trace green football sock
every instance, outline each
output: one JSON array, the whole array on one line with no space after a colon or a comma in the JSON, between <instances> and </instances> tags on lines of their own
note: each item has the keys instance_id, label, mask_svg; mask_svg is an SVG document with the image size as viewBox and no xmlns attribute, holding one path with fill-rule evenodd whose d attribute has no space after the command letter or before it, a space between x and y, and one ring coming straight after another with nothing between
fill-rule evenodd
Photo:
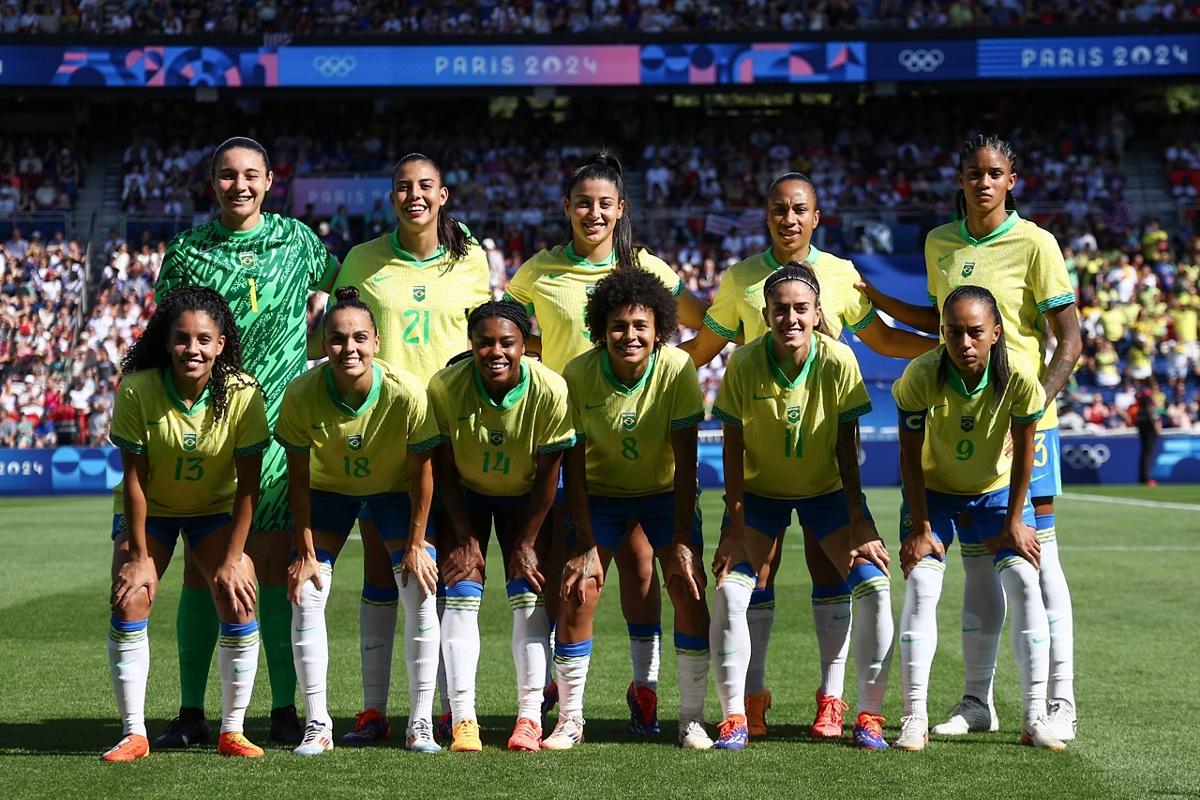
<instances>
[{"instance_id":1,"label":"green football sock","mask_svg":"<svg viewBox=\"0 0 1200 800\"><path fill-rule=\"evenodd\" d=\"M258 621L270 679L273 709L294 705L297 682L294 666L290 632L291 618L291 605L287 597L286 586L268 586L260 584L258 593L259 605Z\"/></svg>"},{"instance_id":2,"label":"green football sock","mask_svg":"<svg viewBox=\"0 0 1200 800\"><path fill-rule=\"evenodd\" d=\"M181 707L204 709L207 679L219 631L219 623L212 595L209 589L195 589L183 586L176 617L178 650L180 670Z\"/></svg>"}]
</instances>

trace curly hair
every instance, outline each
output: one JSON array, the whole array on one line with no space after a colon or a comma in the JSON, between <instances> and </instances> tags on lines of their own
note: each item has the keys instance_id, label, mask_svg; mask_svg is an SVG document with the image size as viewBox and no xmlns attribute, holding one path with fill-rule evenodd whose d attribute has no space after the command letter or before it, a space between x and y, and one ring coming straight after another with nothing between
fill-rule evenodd
<instances>
[{"instance_id":1,"label":"curly hair","mask_svg":"<svg viewBox=\"0 0 1200 800\"><path fill-rule=\"evenodd\" d=\"M595 284L587 303L585 320L593 346L597 348L605 347L607 327L610 315L625 306L631 305L644 307L653 313L655 328L655 348L662 346L677 328L677 315L675 298L658 277L648 271L640 269L617 269Z\"/></svg>"},{"instance_id":2,"label":"curly hair","mask_svg":"<svg viewBox=\"0 0 1200 800\"><path fill-rule=\"evenodd\" d=\"M209 287L181 286L164 298L148 322L142 335L129 349L121 362L121 373L127 376L140 371L152 369L172 370L172 362L168 347L173 326L184 312L204 312L215 322L225 340L224 348L215 360L207 386L210 395L214 421L220 421L228 407L229 381L234 380L240 385L247 385L244 377L239 335L232 313L224 297Z\"/></svg>"}]
</instances>

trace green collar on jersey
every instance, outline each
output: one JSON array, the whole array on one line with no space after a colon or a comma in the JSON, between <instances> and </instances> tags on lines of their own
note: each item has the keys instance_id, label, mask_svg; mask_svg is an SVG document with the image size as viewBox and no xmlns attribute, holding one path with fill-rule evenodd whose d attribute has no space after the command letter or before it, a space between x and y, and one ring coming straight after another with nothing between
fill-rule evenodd
<instances>
[{"instance_id":1,"label":"green collar on jersey","mask_svg":"<svg viewBox=\"0 0 1200 800\"><path fill-rule=\"evenodd\" d=\"M497 411L506 411L518 403L527 392L530 382L530 370L523 358L519 365L520 379L516 386L508 391L500 403L494 402L483 384L481 376L472 359L471 368L474 385L478 395L487 406Z\"/></svg>"},{"instance_id":2,"label":"green collar on jersey","mask_svg":"<svg viewBox=\"0 0 1200 800\"><path fill-rule=\"evenodd\" d=\"M265 214L260 214L260 219L258 224L254 227L248 230L235 231L225 226L221 221L219 216L214 219L214 225L218 232L227 237L233 239L245 239L256 235L263 230L266 221Z\"/></svg>"},{"instance_id":3,"label":"green collar on jersey","mask_svg":"<svg viewBox=\"0 0 1200 800\"><path fill-rule=\"evenodd\" d=\"M794 380L789 380L777 362L773 350L773 338L769 332L763 337L768 367L777 385L784 390L790 390L794 389L803 383L815 360L818 341L815 333L810 335L809 350L801 370Z\"/></svg>"},{"instance_id":4,"label":"green collar on jersey","mask_svg":"<svg viewBox=\"0 0 1200 800\"><path fill-rule=\"evenodd\" d=\"M566 244L563 248L563 253L572 264L574 266L586 269L595 269L610 266L615 263L617 256L615 247L606 258L599 262L593 263L586 258L578 254L572 241Z\"/></svg>"},{"instance_id":5,"label":"green collar on jersey","mask_svg":"<svg viewBox=\"0 0 1200 800\"><path fill-rule=\"evenodd\" d=\"M990 358L985 368L980 382L974 391L967 390L964 380L949 357L944 354L947 359L947 383L954 392L965 399L970 400L979 397L988 386L992 364Z\"/></svg>"},{"instance_id":6,"label":"green collar on jersey","mask_svg":"<svg viewBox=\"0 0 1200 800\"><path fill-rule=\"evenodd\" d=\"M379 364L372 362L372 383L367 395L360 406L356 409L345 402L336 389L333 378L333 368L326 363L325 384L329 397L337 409L348 416L356 417L368 410L376 401L380 393L380 388L382 383L383 371Z\"/></svg>"},{"instance_id":7,"label":"green collar on jersey","mask_svg":"<svg viewBox=\"0 0 1200 800\"><path fill-rule=\"evenodd\" d=\"M773 247L769 247L763 252L763 257L767 264L774 270L781 269L784 265L778 261L773 252ZM807 255L800 261L807 262L810 266L814 266L823 253L810 243Z\"/></svg>"},{"instance_id":8,"label":"green collar on jersey","mask_svg":"<svg viewBox=\"0 0 1200 800\"><path fill-rule=\"evenodd\" d=\"M601 351L600 364L602 373L609 384L617 391L626 396L631 396L638 393L647 384L655 367L658 351L654 350L649 357L649 362L644 372L635 385L627 387L616 375L612 368L610 353L606 349Z\"/></svg>"},{"instance_id":9,"label":"green collar on jersey","mask_svg":"<svg viewBox=\"0 0 1200 800\"><path fill-rule=\"evenodd\" d=\"M448 249L440 243L434 254L425 259L418 258L412 253L401 246L398 235L398 229L394 229L388 239L393 253L397 258L411 263L415 268L422 268L437 263L444 259Z\"/></svg>"},{"instance_id":10,"label":"green collar on jersey","mask_svg":"<svg viewBox=\"0 0 1200 800\"><path fill-rule=\"evenodd\" d=\"M998 227L990 233L978 239L974 238L969 232L965 217L960 222L958 233L962 239L973 246L978 246L989 243L1002 236L1012 229L1020 220L1019 214L1015 210L1010 212L1005 221Z\"/></svg>"},{"instance_id":11,"label":"green collar on jersey","mask_svg":"<svg viewBox=\"0 0 1200 800\"><path fill-rule=\"evenodd\" d=\"M162 381L168 399L175 408L186 416L191 416L202 411L207 404L209 396L209 384L206 385L190 408L186 406L180 396L174 383L174 373L170 368L162 370Z\"/></svg>"}]
</instances>

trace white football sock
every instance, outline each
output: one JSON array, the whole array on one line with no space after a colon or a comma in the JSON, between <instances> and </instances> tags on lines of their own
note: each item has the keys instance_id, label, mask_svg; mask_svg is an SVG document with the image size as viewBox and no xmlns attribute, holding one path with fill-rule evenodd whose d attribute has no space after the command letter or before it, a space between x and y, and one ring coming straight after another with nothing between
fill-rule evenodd
<instances>
[{"instance_id":1,"label":"white football sock","mask_svg":"<svg viewBox=\"0 0 1200 800\"><path fill-rule=\"evenodd\" d=\"M508 581L506 588L513 617L513 624L511 648L515 667L518 708L518 718L526 718L541 723L541 711L549 651L550 626L546 615L544 596L534 593L528 583L521 578Z\"/></svg>"},{"instance_id":2,"label":"white football sock","mask_svg":"<svg viewBox=\"0 0 1200 800\"><path fill-rule=\"evenodd\" d=\"M714 609L710 625L710 645L717 690L724 718L745 714L744 700L746 673L750 659L751 640L746 615L755 581L755 577L735 568L727 573L722 586L715 594Z\"/></svg>"},{"instance_id":3,"label":"white football sock","mask_svg":"<svg viewBox=\"0 0 1200 800\"><path fill-rule=\"evenodd\" d=\"M332 567L323 561L319 566L323 587L318 589L310 579L301 588L301 603L292 607L292 637L293 659L298 683L304 702L306 722L319 722L332 730L332 721L327 708L327 679L329 652L325 614L332 580Z\"/></svg>"},{"instance_id":4,"label":"white football sock","mask_svg":"<svg viewBox=\"0 0 1200 800\"><path fill-rule=\"evenodd\" d=\"M555 668L559 690L559 718L583 718L584 696L592 646L592 638L581 642L571 643L556 641L555 652Z\"/></svg>"},{"instance_id":5,"label":"white football sock","mask_svg":"<svg viewBox=\"0 0 1200 800\"><path fill-rule=\"evenodd\" d=\"M222 685L222 719L220 733L242 732L244 728L244 716L250 701L258 663L260 637L256 619L245 624L221 622L218 652L219 669Z\"/></svg>"},{"instance_id":6,"label":"white football sock","mask_svg":"<svg viewBox=\"0 0 1200 800\"><path fill-rule=\"evenodd\" d=\"M904 714L929 720L927 705L930 673L937 646L938 634L936 610L942 589L945 566L941 561L927 558L918 563L908 576L904 604L901 616L900 654L902 691Z\"/></svg>"},{"instance_id":7,"label":"white football sock","mask_svg":"<svg viewBox=\"0 0 1200 800\"><path fill-rule=\"evenodd\" d=\"M709 638L702 636L690 636L675 630L674 637L680 697L679 721L703 720L710 658Z\"/></svg>"},{"instance_id":8,"label":"white football sock","mask_svg":"<svg viewBox=\"0 0 1200 800\"><path fill-rule=\"evenodd\" d=\"M108 641L108 653L111 677L119 716L122 720L123 733L146 736L144 710L150 660L150 651L147 631L148 619L130 622L117 620L114 616L110 622Z\"/></svg>"},{"instance_id":9,"label":"white football sock","mask_svg":"<svg viewBox=\"0 0 1200 800\"><path fill-rule=\"evenodd\" d=\"M472 581L462 581L447 588L446 607L442 617L442 658L445 668L453 724L466 719L476 719L475 698L477 669L480 651L480 641L478 617L483 589L482 584Z\"/></svg>"},{"instance_id":10,"label":"white football sock","mask_svg":"<svg viewBox=\"0 0 1200 800\"><path fill-rule=\"evenodd\" d=\"M1041 545L1040 566L1040 583L1042 595L1050 627L1050 676L1047 693L1050 699L1065 700L1074 707L1075 697L1073 686L1073 612L1070 592L1060 559L1053 514L1037 518L1039 541Z\"/></svg>"},{"instance_id":11,"label":"white football sock","mask_svg":"<svg viewBox=\"0 0 1200 800\"><path fill-rule=\"evenodd\" d=\"M398 615L398 597L396 586L377 587L364 583L359 608L361 670L363 687L364 709L374 709L386 715L388 706L393 649Z\"/></svg>"},{"instance_id":12,"label":"white football sock","mask_svg":"<svg viewBox=\"0 0 1200 800\"><path fill-rule=\"evenodd\" d=\"M995 667L1006 610L1004 592L992 563L992 556L982 544L961 544L964 573L964 588L962 618L962 644L964 668L964 696L971 696L991 706Z\"/></svg>"},{"instance_id":13,"label":"white football sock","mask_svg":"<svg viewBox=\"0 0 1200 800\"><path fill-rule=\"evenodd\" d=\"M845 670L849 649L852 624L852 610L850 593L847 588L846 593L812 598L812 613L817 641L820 667L820 684L818 690L822 695L840 698L844 695Z\"/></svg>"},{"instance_id":14,"label":"white football sock","mask_svg":"<svg viewBox=\"0 0 1200 800\"><path fill-rule=\"evenodd\" d=\"M746 677L746 686L745 690L747 694L761 694L766 691L765 678L765 669L769 644L775 617L775 600L773 587L767 587L761 590L757 589L752 593L750 605L747 611L747 620L751 641L751 656Z\"/></svg>"},{"instance_id":15,"label":"white football sock","mask_svg":"<svg viewBox=\"0 0 1200 800\"><path fill-rule=\"evenodd\" d=\"M891 608L889 579L873 565L860 565L852 569L848 582L852 587L854 614L857 619L853 634L858 688L857 711L880 715L886 690L893 645L894 627Z\"/></svg>"},{"instance_id":16,"label":"white football sock","mask_svg":"<svg viewBox=\"0 0 1200 800\"><path fill-rule=\"evenodd\" d=\"M410 701L409 720L421 719L432 722L432 704L439 658L440 642L440 628L437 612L436 594L425 595L415 577L406 574L402 576L397 569L395 576L401 601L405 610L405 654L408 677ZM401 585L403 578L407 578L407 586Z\"/></svg>"},{"instance_id":17,"label":"white football sock","mask_svg":"<svg viewBox=\"0 0 1200 800\"><path fill-rule=\"evenodd\" d=\"M632 681L635 686L643 686L657 692L661 657L661 627L659 623L650 623L646 624L627 624L632 668Z\"/></svg>"},{"instance_id":18,"label":"white football sock","mask_svg":"<svg viewBox=\"0 0 1200 800\"><path fill-rule=\"evenodd\" d=\"M1011 626L1012 646L1020 675L1024 702L1024 723L1031 723L1046 713L1046 687L1049 670L1049 625L1043 602L1037 570L1027 561L1015 554L999 559L996 567L1012 610Z\"/></svg>"}]
</instances>

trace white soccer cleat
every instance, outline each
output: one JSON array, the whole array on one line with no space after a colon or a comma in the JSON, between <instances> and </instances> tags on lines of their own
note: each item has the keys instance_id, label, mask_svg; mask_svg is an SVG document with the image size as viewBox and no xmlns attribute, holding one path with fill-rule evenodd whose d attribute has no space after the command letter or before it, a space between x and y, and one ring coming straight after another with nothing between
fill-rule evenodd
<instances>
[{"instance_id":1,"label":"white soccer cleat","mask_svg":"<svg viewBox=\"0 0 1200 800\"><path fill-rule=\"evenodd\" d=\"M1053 752L1060 752L1066 749L1066 743L1054 737L1049 731L1045 717L1041 717L1023 725L1020 735L1020 744L1037 748L1047 749Z\"/></svg>"},{"instance_id":2,"label":"white soccer cleat","mask_svg":"<svg viewBox=\"0 0 1200 800\"><path fill-rule=\"evenodd\" d=\"M994 732L999 730L999 721L994 706L984 703L973 696L964 696L953 710L946 721L933 727L931 733L937 736L958 736L974 732Z\"/></svg>"},{"instance_id":3,"label":"white soccer cleat","mask_svg":"<svg viewBox=\"0 0 1200 800\"><path fill-rule=\"evenodd\" d=\"M299 756L316 756L331 751L334 747L331 728L315 721L310 721L306 727L301 743L293 750L293 754Z\"/></svg>"},{"instance_id":4,"label":"white soccer cleat","mask_svg":"<svg viewBox=\"0 0 1200 800\"><path fill-rule=\"evenodd\" d=\"M929 734L928 719L914 716L902 716L901 721L901 733L891 746L897 749L912 752L918 752L924 749L929 740Z\"/></svg>"},{"instance_id":5,"label":"white soccer cleat","mask_svg":"<svg viewBox=\"0 0 1200 800\"><path fill-rule=\"evenodd\" d=\"M578 744L583 742L585 721L580 717L560 717L552 733L542 741L541 746L542 750L568 750Z\"/></svg>"},{"instance_id":6,"label":"white soccer cleat","mask_svg":"<svg viewBox=\"0 0 1200 800\"><path fill-rule=\"evenodd\" d=\"M1069 701L1058 699L1051 699L1048 704L1048 714L1043 720L1045 731L1055 739L1064 742L1075 740L1077 726L1075 708Z\"/></svg>"},{"instance_id":7,"label":"white soccer cleat","mask_svg":"<svg viewBox=\"0 0 1200 800\"><path fill-rule=\"evenodd\" d=\"M711 749L714 743L707 731L702 720L691 720L679 723L678 744L682 749L701 750Z\"/></svg>"}]
</instances>

